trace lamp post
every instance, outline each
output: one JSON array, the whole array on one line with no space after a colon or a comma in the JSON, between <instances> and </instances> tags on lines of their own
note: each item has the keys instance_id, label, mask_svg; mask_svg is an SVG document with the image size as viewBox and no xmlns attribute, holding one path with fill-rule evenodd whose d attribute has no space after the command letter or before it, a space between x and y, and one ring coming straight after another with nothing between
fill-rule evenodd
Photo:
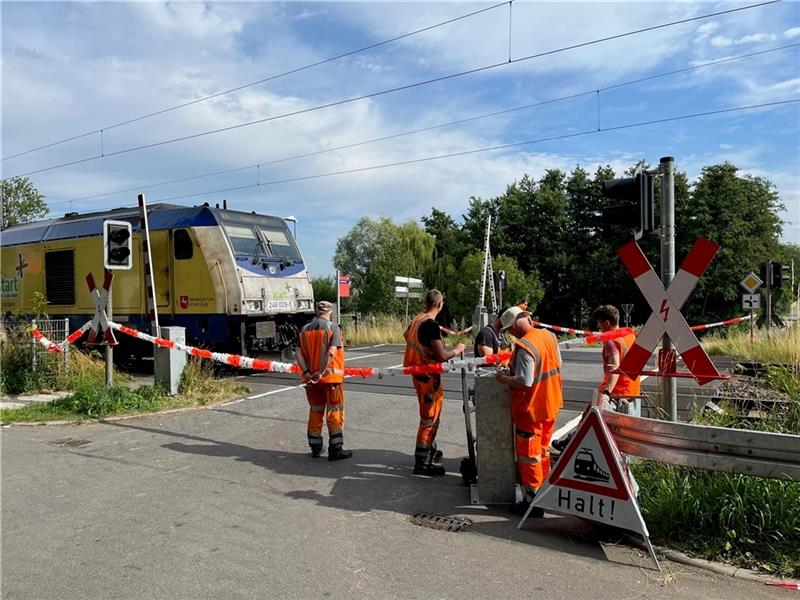
<instances>
[{"instance_id":1,"label":"lamp post","mask_svg":"<svg viewBox=\"0 0 800 600\"><path fill-rule=\"evenodd\" d=\"M288 216L283 218L285 221L289 221L293 223L293 235L296 241L297 239L296 230L297 218L294 216Z\"/></svg>"}]
</instances>

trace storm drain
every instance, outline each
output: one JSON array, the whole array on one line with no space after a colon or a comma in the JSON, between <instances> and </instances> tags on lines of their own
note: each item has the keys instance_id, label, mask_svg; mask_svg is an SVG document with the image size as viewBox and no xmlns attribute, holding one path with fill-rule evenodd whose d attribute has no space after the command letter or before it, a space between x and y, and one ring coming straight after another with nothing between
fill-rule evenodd
<instances>
[{"instance_id":1,"label":"storm drain","mask_svg":"<svg viewBox=\"0 0 800 600\"><path fill-rule=\"evenodd\" d=\"M55 440L48 443L51 445L59 447L81 447L91 443L89 440L85 440L73 438L65 438L63 439Z\"/></svg>"},{"instance_id":2,"label":"storm drain","mask_svg":"<svg viewBox=\"0 0 800 600\"><path fill-rule=\"evenodd\" d=\"M417 525L433 529L442 530L453 532L460 532L473 523L470 519L457 517L443 516L420 512L415 512L410 517L410 521Z\"/></svg>"}]
</instances>

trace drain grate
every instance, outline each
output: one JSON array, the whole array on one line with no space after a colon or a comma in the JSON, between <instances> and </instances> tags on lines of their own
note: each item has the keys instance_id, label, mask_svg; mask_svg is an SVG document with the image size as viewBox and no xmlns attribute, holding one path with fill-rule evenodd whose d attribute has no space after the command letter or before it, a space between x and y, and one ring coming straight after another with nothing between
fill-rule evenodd
<instances>
[{"instance_id":1,"label":"drain grate","mask_svg":"<svg viewBox=\"0 0 800 600\"><path fill-rule=\"evenodd\" d=\"M417 525L434 529L454 532L458 532L463 530L467 527L472 524L471 520L467 518L454 517L448 516L443 516L422 512L415 512L410 517L410 521Z\"/></svg>"},{"instance_id":2,"label":"drain grate","mask_svg":"<svg viewBox=\"0 0 800 600\"><path fill-rule=\"evenodd\" d=\"M55 440L48 443L51 445L59 447L81 447L87 445L91 443L89 440L85 440L73 438L65 438L63 439Z\"/></svg>"}]
</instances>

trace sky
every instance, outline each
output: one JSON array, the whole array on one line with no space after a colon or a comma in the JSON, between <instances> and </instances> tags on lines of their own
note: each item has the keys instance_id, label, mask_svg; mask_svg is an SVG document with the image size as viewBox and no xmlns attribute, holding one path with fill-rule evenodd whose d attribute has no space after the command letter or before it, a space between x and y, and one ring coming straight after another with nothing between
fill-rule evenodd
<instances>
[{"instance_id":1,"label":"sky","mask_svg":"<svg viewBox=\"0 0 800 600\"><path fill-rule=\"evenodd\" d=\"M800 243L800 102L679 119L673 117L800 99L800 2L786 1L589 44L595 40L759 2L515 2L510 3L414 2L208 2L204 3L116 2L2 2L2 178L48 169L29 176L50 205L51 215L136 205L136 193L144 193L149 201L191 205L228 202L229 208L296 218L297 238L313 276L331 274L336 242L362 217L390 216L395 222L418 221L435 207L461 219L472 196L491 198L525 174L538 178L549 168L593 170L609 163L620 173L642 158L654 166L662 156L675 156L676 168L696 180L704 166L730 161L746 173L773 181L785 205L783 241ZM481 13L284 76L278 75L483 9ZM528 144L374 169L369 167L532 141ZM173 110L167 109L267 78L265 82ZM791 47L691 70L686 68L786 46ZM424 131L349 148L342 146L418 130ZM381 91L441 77L441 81L377 95ZM15 154L83 134L77 139L9 159ZM197 134L230 127L234 129L201 136ZM456 78L450 75L491 66ZM469 118L465 123L431 128Z\"/></svg>"}]
</instances>

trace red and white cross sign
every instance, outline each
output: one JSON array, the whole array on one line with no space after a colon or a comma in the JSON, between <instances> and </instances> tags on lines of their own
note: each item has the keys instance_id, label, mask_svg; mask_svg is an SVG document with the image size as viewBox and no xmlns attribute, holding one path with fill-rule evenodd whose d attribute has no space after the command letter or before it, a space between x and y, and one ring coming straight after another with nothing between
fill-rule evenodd
<instances>
[{"instance_id":1,"label":"red and white cross sign","mask_svg":"<svg viewBox=\"0 0 800 600\"><path fill-rule=\"evenodd\" d=\"M632 241L618 249L618 254L651 308L653 312L620 365L619 370L633 378L640 374L664 333L668 334L685 363L700 385L721 377L684 318L679 311L719 249L719 245L701 237L697 240L666 290L637 243Z\"/></svg>"},{"instance_id":2,"label":"red and white cross sign","mask_svg":"<svg viewBox=\"0 0 800 600\"><path fill-rule=\"evenodd\" d=\"M109 324L106 309L113 276L112 272L106 268L102 291L98 291L96 287L95 281L92 273L87 274L86 279L92 300L95 306L95 314L91 322L89 333L87 340L87 344L93 344L101 328L106 345L114 346L118 344L113 331Z\"/></svg>"}]
</instances>

